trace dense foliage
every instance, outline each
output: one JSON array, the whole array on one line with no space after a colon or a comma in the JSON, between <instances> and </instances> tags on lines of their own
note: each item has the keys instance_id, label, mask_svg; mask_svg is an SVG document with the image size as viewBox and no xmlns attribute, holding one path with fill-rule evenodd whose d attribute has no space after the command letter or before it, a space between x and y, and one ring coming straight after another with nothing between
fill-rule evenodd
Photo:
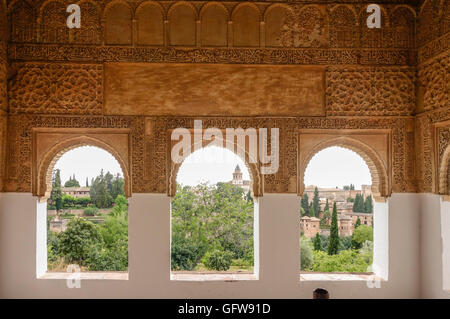
<instances>
[{"instance_id":1,"label":"dense foliage","mask_svg":"<svg viewBox=\"0 0 450 319\"><path fill-rule=\"evenodd\" d=\"M56 169L53 173L52 180L52 189L48 204L48 209L55 209L59 211L63 209L83 209L89 206L94 206L98 208L111 208L115 202L116 198L120 195L124 195L124 179L118 173L115 177L108 171L105 175L102 170L98 176L91 181L90 193L88 197L77 198L67 194L62 195L62 188L61 183L60 170ZM64 187L81 187L74 174L64 185ZM88 186L88 182L86 179L86 186Z\"/></svg>"},{"instance_id":2,"label":"dense foliage","mask_svg":"<svg viewBox=\"0 0 450 319\"><path fill-rule=\"evenodd\" d=\"M253 200L238 186L225 183L219 183L213 186L202 184L195 187L177 185L177 193L172 202L172 229L171 262L172 270L192 270L202 261L207 268L218 270L227 270L231 264L231 259L241 259L253 264Z\"/></svg>"},{"instance_id":3,"label":"dense foliage","mask_svg":"<svg viewBox=\"0 0 450 319\"><path fill-rule=\"evenodd\" d=\"M364 225L360 225L354 230L353 235L352 244L353 248L358 249L360 249L365 241L373 241L373 228L370 226Z\"/></svg>"},{"instance_id":4,"label":"dense foliage","mask_svg":"<svg viewBox=\"0 0 450 319\"><path fill-rule=\"evenodd\" d=\"M314 263L310 270L318 272L365 272L369 271L369 267L372 263L372 252L363 252L356 250L351 249L349 250L344 250L337 254L333 255L329 255L325 252L321 251L313 251L314 259Z\"/></svg>"},{"instance_id":5,"label":"dense foliage","mask_svg":"<svg viewBox=\"0 0 450 319\"><path fill-rule=\"evenodd\" d=\"M300 241L300 259L301 269L305 270L310 268L313 264L314 260L313 250L313 246L311 242L307 237L301 236Z\"/></svg>"},{"instance_id":6,"label":"dense foliage","mask_svg":"<svg viewBox=\"0 0 450 319\"><path fill-rule=\"evenodd\" d=\"M353 210L354 212L367 213L373 213L373 209L372 196L370 195L368 196L364 199L363 195L357 194L354 200Z\"/></svg>"},{"instance_id":7,"label":"dense foliage","mask_svg":"<svg viewBox=\"0 0 450 319\"><path fill-rule=\"evenodd\" d=\"M80 187L80 185L78 181L76 179L74 174L72 178L71 176L68 181L66 181L65 185L64 183L64 187Z\"/></svg>"},{"instance_id":8,"label":"dense foliage","mask_svg":"<svg viewBox=\"0 0 450 319\"><path fill-rule=\"evenodd\" d=\"M65 231L58 233L48 231L47 245L48 253L49 269L55 268L59 265L77 264L92 271L125 271L128 267L128 218L127 205L122 202L127 200L122 196L118 196L112 213L107 216L104 222L98 225L84 218L76 217L72 218L68 223Z\"/></svg>"},{"instance_id":9,"label":"dense foliage","mask_svg":"<svg viewBox=\"0 0 450 319\"><path fill-rule=\"evenodd\" d=\"M213 269L219 271L225 271L229 269L232 263L233 255L233 253L229 251L219 250L221 249L214 249L216 250L209 251L206 253L202 259L203 264L209 269Z\"/></svg>"}]
</instances>

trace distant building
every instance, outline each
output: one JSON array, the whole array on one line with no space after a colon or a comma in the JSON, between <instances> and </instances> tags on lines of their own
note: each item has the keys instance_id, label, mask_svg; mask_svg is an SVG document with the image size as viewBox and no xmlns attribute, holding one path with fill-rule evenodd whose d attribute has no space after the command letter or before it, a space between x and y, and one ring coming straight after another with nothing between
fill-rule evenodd
<instances>
[{"instance_id":1,"label":"distant building","mask_svg":"<svg viewBox=\"0 0 450 319\"><path fill-rule=\"evenodd\" d=\"M300 225L302 233L303 231L304 236L308 238L312 238L316 236L316 235L320 230L320 219L319 219L315 217L303 216L300 220Z\"/></svg>"},{"instance_id":2,"label":"distant building","mask_svg":"<svg viewBox=\"0 0 450 319\"><path fill-rule=\"evenodd\" d=\"M344 215L339 215L338 218L338 228L339 236L345 237L350 236L352 236L354 227L352 222L352 218L348 216Z\"/></svg>"},{"instance_id":3,"label":"distant building","mask_svg":"<svg viewBox=\"0 0 450 319\"><path fill-rule=\"evenodd\" d=\"M338 214L338 227L340 236L352 236L354 228L354 225L359 217L362 225L373 226L373 214L353 212L353 202L347 200L350 198L354 199L357 194L361 195L365 198L372 195L371 189L371 185L362 185L361 190L346 190L338 188L318 188L319 194L319 203L321 209L320 218L323 218L323 213L327 200L330 210L330 216L332 212L333 205L335 202ZM329 235L329 228L315 230L315 224L320 225L320 219L305 216L300 219L301 231L309 238L314 237L317 232L324 235ZM305 188L305 192L308 196L309 203L313 200L315 188L315 186L311 185ZM328 218L325 222L329 227L331 224L331 218Z\"/></svg>"},{"instance_id":4,"label":"distant building","mask_svg":"<svg viewBox=\"0 0 450 319\"><path fill-rule=\"evenodd\" d=\"M247 194L250 189L250 184L252 183L248 180L243 180L243 175L239 166L240 165L237 165L233 174L233 179L228 183L239 186L242 188L243 188L245 194Z\"/></svg>"},{"instance_id":5,"label":"distant building","mask_svg":"<svg viewBox=\"0 0 450 319\"><path fill-rule=\"evenodd\" d=\"M76 198L87 197L91 196L90 195L90 187L62 187L61 190L63 195L69 195Z\"/></svg>"},{"instance_id":6,"label":"distant building","mask_svg":"<svg viewBox=\"0 0 450 319\"><path fill-rule=\"evenodd\" d=\"M352 223L355 224L358 218L359 217L362 226L363 225L372 226L373 222L373 214L363 213L349 212L351 213L345 213L345 215L350 217L352 219Z\"/></svg>"},{"instance_id":7,"label":"distant building","mask_svg":"<svg viewBox=\"0 0 450 319\"><path fill-rule=\"evenodd\" d=\"M371 189L371 185L361 185L361 190L348 190L337 188L318 188L320 201L320 207L323 212L326 204L327 198L329 203L330 211L331 212L334 203L336 203L338 214L345 213L353 213L353 202L349 202L348 199L350 198L354 199L357 194L361 195L365 198L372 195ZM305 188L305 192L308 196L309 203L310 203L313 199L316 186L310 185Z\"/></svg>"}]
</instances>

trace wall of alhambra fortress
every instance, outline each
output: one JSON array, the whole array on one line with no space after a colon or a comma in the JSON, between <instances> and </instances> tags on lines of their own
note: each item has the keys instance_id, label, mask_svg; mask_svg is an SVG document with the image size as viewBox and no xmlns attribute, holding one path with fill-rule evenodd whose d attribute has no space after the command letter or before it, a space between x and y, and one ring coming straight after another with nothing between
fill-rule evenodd
<instances>
[{"instance_id":1,"label":"wall of alhambra fortress","mask_svg":"<svg viewBox=\"0 0 450 319\"><path fill-rule=\"evenodd\" d=\"M450 212L448 170L450 155L449 69L450 65L450 0L379 0L382 11L382 29L370 30L364 26L366 1L315 1L273 2L131 1L119 0L81 1L84 29L69 31L66 26L66 0L12 1L0 0L0 298L311 298L314 288L326 288L332 298L450 298ZM249 165L255 202L255 266L257 279L241 281L170 281L170 205L177 169L170 161L168 132L178 127L193 128L193 117L202 118L204 127L280 128L280 169L275 175L262 175L258 165ZM124 170L126 192L129 199L129 268L127 280L102 278L82 280L81 289L67 289L66 279L46 279L46 197L48 193L48 174L61 152L82 145L92 145L104 148L116 157ZM365 159L372 174L374 205L375 274L381 279L381 288L369 288L363 280L300 279L299 215L300 199L304 192L303 177L307 162L318 150L337 144L355 151Z\"/></svg>"}]
</instances>

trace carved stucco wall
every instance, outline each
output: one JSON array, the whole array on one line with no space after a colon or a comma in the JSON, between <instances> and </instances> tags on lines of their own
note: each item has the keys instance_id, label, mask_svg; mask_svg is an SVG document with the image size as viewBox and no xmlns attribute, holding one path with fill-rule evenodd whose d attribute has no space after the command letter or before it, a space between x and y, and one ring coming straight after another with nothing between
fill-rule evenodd
<instances>
[{"instance_id":1,"label":"carved stucco wall","mask_svg":"<svg viewBox=\"0 0 450 319\"><path fill-rule=\"evenodd\" d=\"M418 48L417 84L416 82L417 96L415 143L416 147L416 171L418 191L423 192L431 192L449 195L449 187L443 186L448 184L447 165L447 159L443 154L448 151L449 138L445 133L450 127L450 114L449 110L450 106L450 34L449 30L450 20L450 1L446 0L439 1L431 0L426 0L419 9L417 42Z\"/></svg>"},{"instance_id":2,"label":"carved stucco wall","mask_svg":"<svg viewBox=\"0 0 450 319\"><path fill-rule=\"evenodd\" d=\"M391 1L387 4L382 3L384 29L370 33L361 22L365 18L364 4L358 3L339 5L301 1L283 4L223 2L219 3L193 2L189 3L136 1L122 1L82 2L87 29L68 31L51 20L58 19L65 1L24 1L9 1L8 11L11 41L7 50L13 71L9 84L10 116L8 128L7 166L5 191L30 192L32 188L33 151L32 128L101 128L130 130L130 167L131 191L137 193L168 193L170 172L168 145L168 131L178 127L193 128L193 117L175 116L137 112L130 115L119 111L110 116L105 110L105 63L122 62L246 64L251 65L320 65L324 70L324 113L316 117L299 116L287 117L250 117L237 109L233 117L201 117L204 128L249 127L280 128L280 169L276 174L263 176L262 191L274 193L296 193L301 191L298 186L298 131L303 129L334 130L389 130L391 138L390 168L387 179L392 192L435 191L434 124L450 119L448 100L448 26L448 1L439 1L437 17L428 11L434 8L425 1L421 7L406 5L406 1ZM440 26L422 32L421 37L415 37L414 30L431 22ZM114 21L121 25L121 37L114 37ZM214 30L214 36L206 30Z\"/></svg>"},{"instance_id":3,"label":"carved stucco wall","mask_svg":"<svg viewBox=\"0 0 450 319\"><path fill-rule=\"evenodd\" d=\"M4 182L5 160L6 133L7 123L8 102L7 95L7 74L8 70L7 51L7 43L8 37L7 26L6 5L5 1L1 0L0 3L0 191L2 190Z\"/></svg>"}]
</instances>

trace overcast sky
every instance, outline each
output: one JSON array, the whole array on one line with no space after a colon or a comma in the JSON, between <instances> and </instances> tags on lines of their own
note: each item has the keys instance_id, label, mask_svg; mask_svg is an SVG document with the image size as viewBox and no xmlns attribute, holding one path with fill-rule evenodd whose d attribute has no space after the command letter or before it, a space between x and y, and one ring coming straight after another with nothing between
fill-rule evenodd
<instances>
[{"instance_id":1,"label":"overcast sky","mask_svg":"<svg viewBox=\"0 0 450 319\"><path fill-rule=\"evenodd\" d=\"M341 187L351 183L355 185L356 189L360 189L361 184L371 184L370 172L364 160L357 154L352 151L338 147L330 147L318 153L313 157L306 170L305 177L305 185L315 185L319 187ZM210 146L193 153L182 163L177 176L177 182L186 185L196 185L200 182L205 181L211 184L230 181L236 165L240 166L244 179L249 179L249 172L243 161L229 150L214 146ZM61 169L61 179L64 184L74 173L81 186L85 186L86 176L91 182L91 178L98 176L102 167L105 172L109 171L114 175L119 173L123 176L119 163L108 152L96 147L85 146L67 152L56 163L55 168Z\"/></svg>"},{"instance_id":2,"label":"overcast sky","mask_svg":"<svg viewBox=\"0 0 450 319\"><path fill-rule=\"evenodd\" d=\"M94 178L100 174L101 169L103 169L105 173L109 170L115 176L118 172L123 176L121 168L116 159L108 152L99 148L91 146L84 146L69 151L62 155L55 165L55 169L61 169L61 180L63 185L74 173L81 186L85 187L86 176L89 180L89 185L91 182L91 178Z\"/></svg>"},{"instance_id":3,"label":"overcast sky","mask_svg":"<svg viewBox=\"0 0 450 319\"><path fill-rule=\"evenodd\" d=\"M354 184L356 189L360 189L362 184L371 185L371 178L369 168L363 159L356 153L347 149L339 147L330 147L319 152L312 158L308 165L305 173L304 182L305 186L312 185L320 187L331 187L333 188L337 186L341 188L345 185Z\"/></svg>"}]
</instances>

